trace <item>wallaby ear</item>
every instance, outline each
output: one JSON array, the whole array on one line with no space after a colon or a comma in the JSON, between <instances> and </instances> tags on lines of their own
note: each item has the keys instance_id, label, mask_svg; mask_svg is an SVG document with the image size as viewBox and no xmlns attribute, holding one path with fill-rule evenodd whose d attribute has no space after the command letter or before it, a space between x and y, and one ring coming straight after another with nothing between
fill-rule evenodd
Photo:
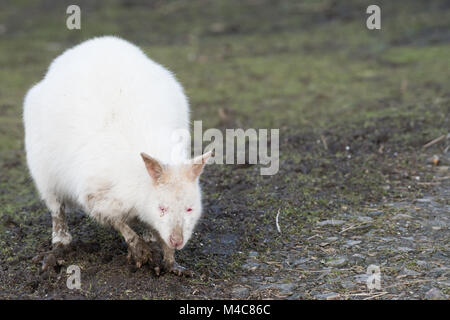
<instances>
[{"instance_id":1,"label":"wallaby ear","mask_svg":"<svg viewBox=\"0 0 450 320\"><path fill-rule=\"evenodd\" d=\"M207 161L211 156L212 155L212 151L210 151L206 153L193 159L191 165L190 172L191 170L191 175L195 180L201 174L205 165Z\"/></svg>"},{"instance_id":2,"label":"wallaby ear","mask_svg":"<svg viewBox=\"0 0 450 320\"><path fill-rule=\"evenodd\" d=\"M154 180L156 183L162 175L163 173L163 167L160 163L159 161L143 152L142 151L141 156L145 164L147 170L149 174Z\"/></svg>"}]
</instances>

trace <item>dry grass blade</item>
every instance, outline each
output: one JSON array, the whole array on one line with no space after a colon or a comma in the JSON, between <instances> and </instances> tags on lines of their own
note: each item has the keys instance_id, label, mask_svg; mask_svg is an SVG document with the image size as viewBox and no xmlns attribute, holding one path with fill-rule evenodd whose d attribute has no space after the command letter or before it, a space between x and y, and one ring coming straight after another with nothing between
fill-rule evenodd
<instances>
[{"instance_id":1,"label":"dry grass blade","mask_svg":"<svg viewBox=\"0 0 450 320\"><path fill-rule=\"evenodd\" d=\"M445 139L447 135L443 135L431 141L424 145L423 144L423 148L426 148L431 146Z\"/></svg>"}]
</instances>

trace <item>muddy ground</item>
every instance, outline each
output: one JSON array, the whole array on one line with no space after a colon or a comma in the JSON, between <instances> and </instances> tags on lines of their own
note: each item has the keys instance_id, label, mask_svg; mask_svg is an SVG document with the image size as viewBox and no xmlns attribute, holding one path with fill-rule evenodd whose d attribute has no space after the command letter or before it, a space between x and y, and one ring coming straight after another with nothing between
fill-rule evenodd
<instances>
[{"instance_id":1,"label":"muddy ground","mask_svg":"<svg viewBox=\"0 0 450 320\"><path fill-rule=\"evenodd\" d=\"M450 139L449 135L450 93L450 7L447 1L379 1L382 11L382 30L368 31L365 26L367 1L170 1L79 1L82 12L82 30L70 31L65 28L67 2L42 1L3 1L0 8L0 299L196 299L230 298L331 299L449 299ZM74 249L67 254L60 268L44 272L31 261L36 254L50 249L51 221L48 211L39 199L25 165L21 111L23 97L27 89L42 77L49 63L66 48L87 38L105 34L115 34L137 43L151 57L173 70L185 87L191 103L193 120L203 120L203 128L280 128L280 170L275 176L260 176L260 165L210 165L201 178L204 196L204 215L188 245L178 255L178 262L196 272L194 278L181 278L174 275L155 276L148 266L139 269L127 264L125 242L114 230L98 225L79 210L68 214L69 227L74 237ZM81 267L81 290L68 290L66 269L70 264ZM380 287L369 290L367 269L371 264L380 267Z\"/></svg>"}]
</instances>

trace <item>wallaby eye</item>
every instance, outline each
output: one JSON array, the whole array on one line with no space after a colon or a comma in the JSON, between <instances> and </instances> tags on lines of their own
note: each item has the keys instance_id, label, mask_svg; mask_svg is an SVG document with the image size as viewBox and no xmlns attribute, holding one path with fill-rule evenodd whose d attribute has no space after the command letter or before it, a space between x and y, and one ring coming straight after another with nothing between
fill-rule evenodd
<instances>
[{"instance_id":1,"label":"wallaby eye","mask_svg":"<svg viewBox=\"0 0 450 320\"><path fill-rule=\"evenodd\" d=\"M188 208L187 207L186 212L191 212L192 210L192 208Z\"/></svg>"},{"instance_id":2,"label":"wallaby eye","mask_svg":"<svg viewBox=\"0 0 450 320\"><path fill-rule=\"evenodd\" d=\"M167 207L165 207L161 205L159 207L160 213L161 211L160 216L162 216L167 213Z\"/></svg>"}]
</instances>

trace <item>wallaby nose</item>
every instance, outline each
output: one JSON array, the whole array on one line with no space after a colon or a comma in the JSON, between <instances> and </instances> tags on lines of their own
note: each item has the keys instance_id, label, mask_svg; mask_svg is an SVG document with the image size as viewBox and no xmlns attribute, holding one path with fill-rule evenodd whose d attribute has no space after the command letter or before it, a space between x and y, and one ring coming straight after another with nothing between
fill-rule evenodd
<instances>
[{"instance_id":1,"label":"wallaby nose","mask_svg":"<svg viewBox=\"0 0 450 320\"><path fill-rule=\"evenodd\" d=\"M173 247L177 248L182 246L181 245L183 244L183 239L182 235L180 235L172 234L170 237L170 243Z\"/></svg>"}]
</instances>

